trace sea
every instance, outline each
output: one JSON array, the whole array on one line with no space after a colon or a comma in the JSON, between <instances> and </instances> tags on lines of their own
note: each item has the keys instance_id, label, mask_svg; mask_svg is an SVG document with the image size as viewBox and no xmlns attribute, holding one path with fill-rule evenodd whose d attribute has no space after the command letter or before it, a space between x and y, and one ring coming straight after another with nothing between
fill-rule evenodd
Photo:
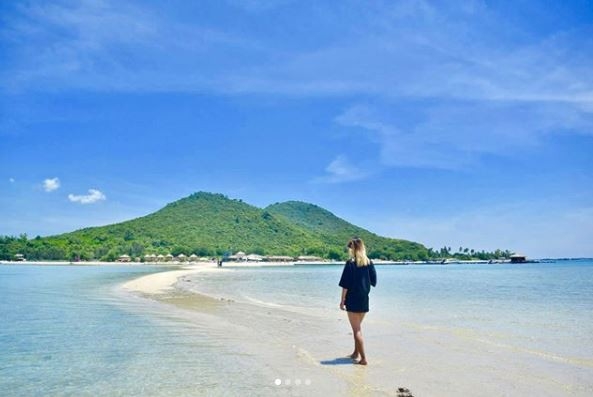
<instances>
[{"instance_id":1,"label":"sea","mask_svg":"<svg viewBox=\"0 0 593 397\"><path fill-rule=\"evenodd\" d=\"M405 396L497 396L506 395L593 396L593 260L561 260L548 263L508 264L377 265L378 283L370 295L370 310L362 324L369 366L354 365L345 356L353 351L352 335L345 312L339 311L341 265L307 265L268 267L229 267L182 276L175 290L157 297L122 290L123 283L148 274L171 270L158 266L44 266L9 264L0 266L0 394L8 396L310 396Z\"/></svg>"}]
</instances>

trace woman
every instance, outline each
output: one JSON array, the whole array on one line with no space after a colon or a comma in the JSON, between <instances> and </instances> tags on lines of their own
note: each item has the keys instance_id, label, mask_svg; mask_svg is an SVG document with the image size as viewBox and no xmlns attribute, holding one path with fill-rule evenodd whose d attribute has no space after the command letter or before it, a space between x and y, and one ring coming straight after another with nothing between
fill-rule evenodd
<instances>
[{"instance_id":1,"label":"woman","mask_svg":"<svg viewBox=\"0 0 593 397\"><path fill-rule=\"evenodd\" d=\"M367 365L363 339L361 328L361 324L365 315L369 310L369 295L371 285L376 286L377 277L374 266L367 256L365 246L362 240L358 238L352 238L347 245L350 258L345 264L339 284L342 289L340 308L342 310L347 310L348 318L353 331L354 343L354 352L349 356L357 363L363 365Z\"/></svg>"}]
</instances>

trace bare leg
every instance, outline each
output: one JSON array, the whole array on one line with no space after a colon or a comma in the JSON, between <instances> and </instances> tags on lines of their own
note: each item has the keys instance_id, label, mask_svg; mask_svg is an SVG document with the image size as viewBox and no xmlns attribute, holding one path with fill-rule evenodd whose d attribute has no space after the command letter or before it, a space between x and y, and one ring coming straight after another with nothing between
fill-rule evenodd
<instances>
[{"instance_id":1,"label":"bare leg","mask_svg":"<svg viewBox=\"0 0 593 397\"><path fill-rule=\"evenodd\" d=\"M356 331L360 326L360 325L356 316L356 313L351 312L347 312L348 318L352 329L354 341L354 350L352 354L348 356L354 360L358 360L359 355L358 346L356 339Z\"/></svg>"},{"instance_id":2,"label":"bare leg","mask_svg":"<svg viewBox=\"0 0 593 397\"><path fill-rule=\"evenodd\" d=\"M360 321L359 322L359 331L357 335L359 340L359 348L358 350L360 354L361 358L361 359L358 363L362 365L367 365L366 355L364 349L364 343L362 334L361 325L364 319L366 313L362 312L364 313L357 313L359 317Z\"/></svg>"},{"instance_id":3,"label":"bare leg","mask_svg":"<svg viewBox=\"0 0 593 397\"><path fill-rule=\"evenodd\" d=\"M360 313L348 312L348 317L352 328L354 340L355 347L354 352L350 357L355 360L357 360L359 354L361 358L358 364L367 365L366 357L364 349L364 344L361 327L362 320L364 319L365 313Z\"/></svg>"}]
</instances>

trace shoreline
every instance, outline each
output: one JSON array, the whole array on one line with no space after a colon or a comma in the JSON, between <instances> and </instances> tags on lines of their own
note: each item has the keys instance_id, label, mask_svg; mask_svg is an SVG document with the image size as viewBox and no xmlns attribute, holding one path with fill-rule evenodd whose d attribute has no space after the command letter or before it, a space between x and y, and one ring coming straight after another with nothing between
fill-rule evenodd
<instances>
[{"instance_id":1,"label":"shoreline","mask_svg":"<svg viewBox=\"0 0 593 397\"><path fill-rule=\"evenodd\" d=\"M528 259L522 262L513 262L509 259L502 259L482 260L478 259L462 260L451 258L440 260L425 260L421 261L403 260L393 260L371 259L375 265L384 266L434 266L455 265L459 264L464 265L503 265L512 264L517 265L538 263L539 264L546 264L560 262L575 262L593 260L593 258L574 257L574 258L562 257L564 258L542 258ZM0 266L20 265L33 266L138 266L144 265L149 266L177 267L182 266L217 266L217 261L174 261L152 262L138 262L134 261L124 262L115 261L109 262L94 260L89 261L47 260L32 261L32 260L17 261L11 260L0 260ZM328 260L314 261L292 260L294 261L276 261L272 262L264 261L226 261L219 267L255 267L278 266L330 266L343 265L345 260L335 261Z\"/></svg>"},{"instance_id":2,"label":"shoreline","mask_svg":"<svg viewBox=\"0 0 593 397\"><path fill-rule=\"evenodd\" d=\"M218 267L216 262L211 261L207 262L113 262L91 261L81 261L77 262L73 261L0 261L0 266L3 265L9 266L14 265L37 266L161 266L165 268L170 267ZM283 266L294 266L300 264L299 262L249 262L224 262L222 268L245 267L260 267ZM305 263L308 264L322 264L320 263ZM337 262L328 264L337 264Z\"/></svg>"},{"instance_id":3,"label":"shoreline","mask_svg":"<svg viewBox=\"0 0 593 397\"><path fill-rule=\"evenodd\" d=\"M180 262L176 261L172 262L113 262L91 261L0 261L0 266L4 265L8 266L13 265L38 266L161 266L165 267L182 266L212 266L217 267L216 262ZM223 268L264 267L291 266L334 266L343 265L345 261L295 261L275 262L243 261L223 262L222 266L217 266ZM464 261L452 260L444 262L434 261L396 261L372 260L374 265L383 266L407 266L414 265L418 266L464 264L484 265L489 264L493 265L500 264L510 264L510 261L493 261L471 260ZM540 263L540 261L526 261L525 263ZM548 260L544 262L552 262L555 260Z\"/></svg>"},{"instance_id":4,"label":"shoreline","mask_svg":"<svg viewBox=\"0 0 593 397\"><path fill-rule=\"evenodd\" d=\"M132 262L78 261L55 260L57 261L42 260L38 261L14 261L0 260L0 266L20 265L33 266L144 266L161 266L165 267L194 266L218 266L215 261L196 262L178 261L156 262ZM530 259L523 262L518 262L514 263L507 259L487 260L460 260L454 259L438 260L416 261L402 260L394 261L390 260L372 259L374 264L380 266L440 266L461 264L472 265L488 265L515 264L517 265L539 263L543 264L559 262L591 260L588 258L545 258L541 259ZM343 265L345 261L288 261L278 262L256 261L229 261L223 263L221 267L226 268L284 266L330 266Z\"/></svg>"}]
</instances>

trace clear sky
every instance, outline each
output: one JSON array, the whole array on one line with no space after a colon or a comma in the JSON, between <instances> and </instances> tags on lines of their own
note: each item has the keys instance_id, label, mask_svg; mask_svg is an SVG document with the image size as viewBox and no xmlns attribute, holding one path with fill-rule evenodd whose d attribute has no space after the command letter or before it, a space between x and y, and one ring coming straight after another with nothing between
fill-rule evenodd
<instances>
[{"instance_id":1,"label":"clear sky","mask_svg":"<svg viewBox=\"0 0 593 397\"><path fill-rule=\"evenodd\" d=\"M0 2L0 234L42 236L113 223L145 215L196 191L219 192L260 207L285 200L301 200L320 205L346 220L385 236L415 240L433 248L509 249L534 257L593 256L593 3L589 0L436 2L426 1L299 1L282 0L148 1L106 0L68 1L15 1Z\"/></svg>"}]
</instances>

